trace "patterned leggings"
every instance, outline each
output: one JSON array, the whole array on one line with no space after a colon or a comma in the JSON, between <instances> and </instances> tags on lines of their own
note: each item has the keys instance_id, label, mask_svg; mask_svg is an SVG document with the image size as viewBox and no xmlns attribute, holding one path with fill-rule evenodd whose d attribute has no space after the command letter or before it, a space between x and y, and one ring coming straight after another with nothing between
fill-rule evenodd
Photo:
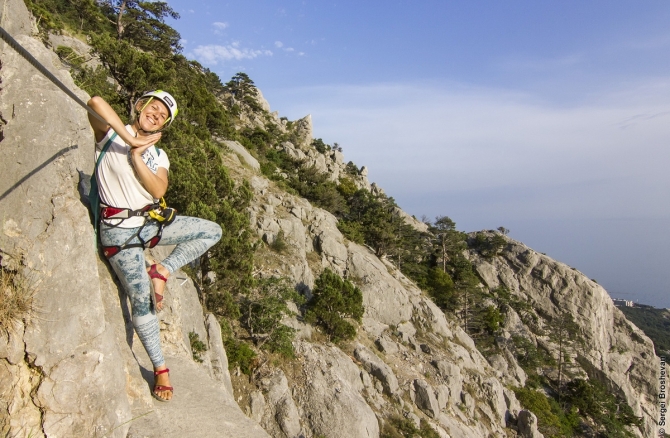
<instances>
[{"instance_id":1,"label":"patterned leggings","mask_svg":"<svg viewBox=\"0 0 670 438\"><path fill-rule=\"evenodd\" d=\"M142 248L127 248L108 259L131 301L133 325L154 366L158 367L165 364L161 349L158 320L151 304L150 293L151 281L146 270L145 256ZM173 223L163 229L162 237L158 245L176 245L172 253L160 263L172 273L203 254L221 238L222 232L219 224L203 219L184 216L178 216ZM102 224L100 230L101 241L103 246L121 245L136 232L139 228L114 228ZM145 242L155 235L159 226L153 222L146 225L140 235ZM130 243L140 243L136 237Z\"/></svg>"}]
</instances>

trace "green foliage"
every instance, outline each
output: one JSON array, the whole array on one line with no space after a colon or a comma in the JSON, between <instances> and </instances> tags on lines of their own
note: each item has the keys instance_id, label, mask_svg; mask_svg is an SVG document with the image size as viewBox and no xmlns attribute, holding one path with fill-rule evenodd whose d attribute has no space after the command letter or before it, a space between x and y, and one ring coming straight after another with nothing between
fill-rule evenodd
<instances>
[{"instance_id":1,"label":"green foliage","mask_svg":"<svg viewBox=\"0 0 670 438\"><path fill-rule=\"evenodd\" d=\"M667 355L670 351L670 313L665 309L658 309L651 306L639 305L632 307L626 307L624 306L618 307L624 314L626 318L635 324L639 328L653 341L656 354L659 356Z\"/></svg>"},{"instance_id":2,"label":"green foliage","mask_svg":"<svg viewBox=\"0 0 670 438\"><path fill-rule=\"evenodd\" d=\"M250 375L255 363L256 358L256 354L250 346L245 342L231 337L226 339L224 343L229 364L229 369L232 370L239 366L242 373Z\"/></svg>"},{"instance_id":3,"label":"green foliage","mask_svg":"<svg viewBox=\"0 0 670 438\"><path fill-rule=\"evenodd\" d=\"M547 364L551 365L556 363L555 362L552 357L543 349L538 349L531 341L524 337L516 335L513 335L512 337L516 358L520 365L528 375L537 374L537 369L542 366Z\"/></svg>"},{"instance_id":4,"label":"green foliage","mask_svg":"<svg viewBox=\"0 0 670 438\"><path fill-rule=\"evenodd\" d=\"M348 175L352 176L356 176L360 174L360 171L356 165L351 161L349 161L346 165L345 169L345 173Z\"/></svg>"},{"instance_id":5,"label":"green foliage","mask_svg":"<svg viewBox=\"0 0 670 438\"><path fill-rule=\"evenodd\" d=\"M335 273L326 268L316 281L312 299L307 304L307 309L305 317L306 321L321 326L332 341L336 342L351 339L356 335L356 328L346 319L352 319L360 324L364 311L362 295L361 291L348 280L344 280Z\"/></svg>"},{"instance_id":6,"label":"green foliage","mask_svg":"<svg viewBox=\"0 0 670 438\"><path fill-rule=\"evenodd\" d=\"M337 189L340 194L346 199L350 199L358 190L353 180L347 177L344 177L339 179L339 185L337 185Z\"/></svg>"},{"instance_id":7,"label":"green foliage","mask_svg":"<svg viewBox=\"0 0 670 438\"><path fill-rule=\"evenodd\" d=\"M631 408L625 401L622 396L616 395L600 382L591 380L576 379L568 383L566 398L569 405L578 411L581 416L589 418L595 425L594 430L598 437L617 438L633 437L634 435L626 429L626 425L638 427L642 425L642 418L636 417Z\"/></svg>"},{"instance_id":8,"label":"green foliage","mask_svg":"<svg viewBox=\"0 0 670 438\"><path fill-rule=\"evenodd\" d=\"M485 329L489 334L494 335L500 330L500 326L504 321L504 317L500 309L494 306L486 306L483 313L483 324Z\"/></svg>"},{"instance_id":9,"label":"green foliage","mask_svg":"<svg viewBox=\"0 0 670 438\"><path fill-rule=\"evenodd\" d=\"M269 245L272 250L278 253L283 253L288 247L284 234L283 230L280 230L279 232L270 245Z\"/></svg>"},{"instance_id":10,"label":"green foliage","mask_svg":"<svg viewBox=\"0 0 670 438\"><path fill-rule=\"evenodd\" d=\"M411 419L395 416L386 421L380 435L380 438L439 438L439 434L434 430L430 426L425 420L421 420L419 429L417 428Z\"/></svg>"},{"instance_id":11,"label":"green foliage","mask_svg":"<svg viewBox=\"0 0 670 438\"><path fill-rule=\"evenodd\" d=\"M165 23L165 18L179 19L179 15L166 2L156 1L114 0L101 0L99 3L102 10L110 21L116 23L116 36L119 40L124 39L140 50L147 52L152 52L158 56L169 56L173 53L177 53L182 49L179 44L180 36L176 30Z\"/></svg>"},{"instance_id":12,"label":"green foliage","mask_svg":"<svg viewBox=\"0 0 670 438\"><path fill-rule=\"evenodd\" d=\"M223 91L229 93L232 99L230 103L231 107L237 106L239 112L239 106L245 106L253 112L261 112L262 108L257 99L258 91L253 82L246 73L239 72L223 87Z\"/></svg>"},{"instance_id":13,"label":"green foliage","mask_svg":"<svg viewBox=\"0 0 670 438\"><path fill-rule=\"evenodd\" d=\"M533 412L538 417L538 429L546 437L572 437L579 424L579 419L573 410L566 415L556 401L546 396L543 392L524 388L513 388L517 398L523 407Z\"/></svg>"},{"instance_id":14,"label":"green foliage","mask_svg":"<svg viewBox=\"0 0 670 438\"><path fill-rule=\"evenodd\" d=\"M41 36L46 39L47 32L54 32L59 33L67 28L73 33L83 32L88 33L92 32L101 33L113 31L113 25L104 14L98 4L95 0L25 0L26 5L36 19Z\"/></svg>"},{"instance_id":15,"label":"green foliage","mask_svg":"<svg viewBox=\"0 0 670 438\"><path fill-rule=\"evenodd\" d=\"M206 345L199 339L199 335L195 332L191 331L189 334L189 338L191 349L192 354L192 358L197 362L203 363L202 355L207 349Z\"/></svg>"},{"instance_id":16,"label":"green foliage","mask_svg":"<svg viewBox=\"0 0 670 438\"><path fill-rule=\"evenodd\" d=\"M469 245L485 258L490 259L499 255L502 250L506 246L507 242L503 235L498 233L491 233L481 232L475 234L474 238L469 241Z\"/></svg>"},{"instance_id":17,"label":"green foliage","mask_svg":"<svg viewBox=\"0 0 670 438\"><path fill-rule=\"evenodd\" d=\"M84 57L80 55L75 51L71 48L66 46L58 46L56 49L56 53L62 61L76 68L80 68L85 61Z\"/></svg>"},{"instance_id":18,"label":"green foliage","mask_svg":"<svg viewBox=\"0 0 670 438\"><path fill-rule=\"evenodd\" d=\"M311 144L318 152L323 153L330 150L331 148L329 145L325 144L323 140L320 138L316 139L313 139L312 143Z\"/></svg>"},{"instance_id":19,"label":"green foliage","mask_svg":"<svg viewBox=\"0 0 670 438\"><path fill-rule=\"evenodd\" d=\"M434 302L443 310L449 312L455 312L458 308L459 302L454 283L448 273L437 267L434 267L430 269L427 281L427 287L430 295Z\"/></svg>"},{"instance_id":20,"label":"green foliage","mask_svg":"<svg viewBox=\"0 0 670 438\"><path fill-rule=\"evenodd\" d=\"M244 326L249 332L258 347L290 357L294 356L292 342L294 338L295 330L280 323L284 317L294 314L289 308L287 302L292 301L299 305L305 300L291 287L286 279L261 279L248 295L244 297L241 306L243 310L241 320Z\"/></svg>"}]
</instances>

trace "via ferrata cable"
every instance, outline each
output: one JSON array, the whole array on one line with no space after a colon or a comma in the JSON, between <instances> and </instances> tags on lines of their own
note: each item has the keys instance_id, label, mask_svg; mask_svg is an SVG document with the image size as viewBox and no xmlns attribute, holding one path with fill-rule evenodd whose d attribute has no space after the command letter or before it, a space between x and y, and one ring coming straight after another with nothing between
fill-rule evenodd
<instances>
[{"instance_id":1,"label":"via ferrata cable","mask_svg":"<svg viewBox=\"0 0 670 438\"><path fill-rule=\"evenodd\" d=\"M108 124L109 123L84 102L73 92L69 89L57 78L38 61L24 48L4 29L0 26L0 37L11 47L15 50L25 59L53 83L57 86L76 102L85 109L92 115L102 122Z\"/></svg>"}]
</instances>

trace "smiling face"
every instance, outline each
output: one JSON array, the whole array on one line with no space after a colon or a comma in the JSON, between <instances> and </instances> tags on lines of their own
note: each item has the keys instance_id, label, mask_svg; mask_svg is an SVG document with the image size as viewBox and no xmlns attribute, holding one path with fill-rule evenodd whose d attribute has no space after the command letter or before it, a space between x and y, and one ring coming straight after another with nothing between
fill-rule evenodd
<instances>
[{"instance_id":1,"label":"smiling face","mask_svg":"<svg viewBox=\"0 0 670 438\"><path fill-rule=\"evenodd\" d=\"M138 102L136 109L137 111L141 111L134 124L141 136L144 130L145 133L153 132L161 129L164 125L170 116L169 110L163 102L153 97L151 100L145 100Z\"/></svg>"}]
</instances>

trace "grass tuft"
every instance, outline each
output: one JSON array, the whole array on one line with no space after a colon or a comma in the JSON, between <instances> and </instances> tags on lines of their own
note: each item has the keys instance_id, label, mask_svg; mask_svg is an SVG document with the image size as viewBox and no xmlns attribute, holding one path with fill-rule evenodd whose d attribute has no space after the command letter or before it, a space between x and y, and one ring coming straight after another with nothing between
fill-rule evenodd
<instances>
[{"instance_id":1,"label":"grass tuft","mask_svg":"<svg viewBox=\"0 0 670 438\"><path fill-rule=\"evenodd\" d=\"M0 330L7 332L15 329L18 323L27 320L33 311L33 301L36 290L25 277L14 271L12 271L0 266Z\"/></svg>"}]
</instances>

